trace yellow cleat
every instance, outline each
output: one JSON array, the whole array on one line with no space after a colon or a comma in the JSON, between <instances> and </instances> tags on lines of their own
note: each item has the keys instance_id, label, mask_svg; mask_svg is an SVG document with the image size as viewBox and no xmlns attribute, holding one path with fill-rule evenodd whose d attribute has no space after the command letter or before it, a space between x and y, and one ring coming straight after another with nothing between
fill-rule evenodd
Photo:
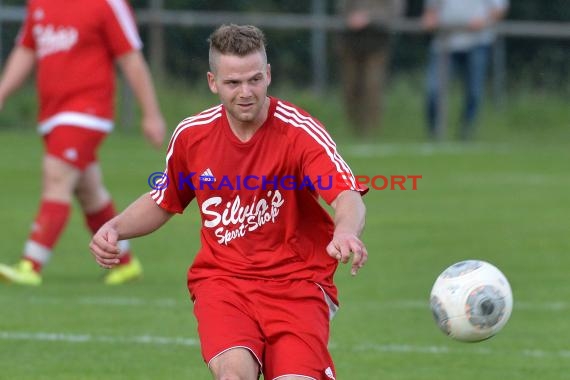
<instances>
[{"instance_id":1,"label":"yellow cleat","mask_svg":"<svg viewBox=\"0 0 570 380\"><path fill-rule=\"evenodd\" d=\"M118 285L134 280L139 279L142 275L143 272L141 263L137 259L133 257L128 264L121 265L117 266L109 270L109 273L105 277L103 282L107 285Z\"/></svg>"},{"instance_id":2,"label":"yellow cleat","mask_svg":"<svg viewBox=\"0 0 570 380\"><path fill-rule=\"evenodd\" d=\"M42 282L42 278L40 274L34 271L32 263L27 260L21 260L19 263L13 266L9 266L4 264L0 264L0 281L22 285L35 286L39 286Z\"/></svg>"}]
</instances>

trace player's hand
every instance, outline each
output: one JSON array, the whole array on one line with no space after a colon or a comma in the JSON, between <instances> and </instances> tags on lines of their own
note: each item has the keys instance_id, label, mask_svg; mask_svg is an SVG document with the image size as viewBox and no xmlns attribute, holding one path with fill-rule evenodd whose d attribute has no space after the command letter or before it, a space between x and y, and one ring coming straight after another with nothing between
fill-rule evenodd
<instances>
[{"instance_id":1,"label":"player's hand","mask_svg":"<svg viewBox=\"0 0 570 380\"><path fill-rule=\"evenodd\" d=\"M369 25L371 21L369 14L365 11L357 11L350 13L347 19L347 24L350 29L358 31L363 29Z\"/></svg>"},{"instance_id":2,"label":"player's hand","mask_svg":"<svg viewBox=\"0 0 570 380\"><path fill-rule=\"evenodd\" d=\"M326 248L328 255L340 261L340 262L344 264L348 263L352 254L352 260L351 273L353 276L357 274L358 270L364 266L368 258L368 254L366 248L360 239L353 234L347 233L340 233L334 235L332 240Z\"/></svg>"},{"instance_id":3,"label":"player's hand","mask_svg":"<svg viewBox=\"0 0 570 380\"><path fill-rule=\"evenodd\" d=\"M475 18L474 18L469 22L468 26L469 30L475 31L479 31L483 29L488 26L488 25L487 21L483 18L479 17Z\"/></svg>"},{"instance_id":4,"label":"player's hand","mask_svg":"<svg viewBox=\"0 0 570 380\"><path fill-rule=\"evenodd\" d=\"M142 125L143 133L145 137L151 144L151 145L157 149L161 148L163 144L166 132L166 124L162 116L158 115L153 115L151 116L144 116L142 120Z\"/></svg>"},{"instance_id":5,"label":"player's hand","mask_svg":"<svg viewBox=\"0 0 570 380\"><path fill-rule=\"evenodd\" d=\"M89 245L90 250L96 261L101 267L110 269L119 264L118 254L121 254L117 244L118 242L118 234L116 230L107 224L103 225L93 237Z\"/></svg>"},{"instance_id":6,"label":"player's hand","mask_svg":"<svg viewBox=\"0 0 570 380\"><path fill-rule=\"evenodd\" d=\"M422 26L425 30L432 31L439 27L439 21L436 13L434 12L427 12L422 16L421 20L421 24Z\"/></svg>"}]
</instances>

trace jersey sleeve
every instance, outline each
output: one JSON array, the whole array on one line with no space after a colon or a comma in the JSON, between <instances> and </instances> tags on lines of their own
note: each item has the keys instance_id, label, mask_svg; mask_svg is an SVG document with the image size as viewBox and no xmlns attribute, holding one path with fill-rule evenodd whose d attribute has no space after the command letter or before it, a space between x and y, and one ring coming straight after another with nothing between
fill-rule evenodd
<instances>
[{"instance_id":1,"label":"jersey sleeve","mask_svg":"<svg viewBox=\"0 0 570 380\"><path fill-rule=\"evenodd\" d=\"M26 15L23 23L18 33L16 40L16 44L22 46L26 47L30 49L35 50L35 41L33 37L32 28L32 21L33 7L31 2L28 2L26 8Z\"/></svg>"},{"instance_id":2,"label":"jersey sleeve","mask_svg":"<svg viewBox=\"0 0 570 380\"><path fill-rule=\"evenodd\" d=\"M358 183L350 167L338 152L336 144L322 125L316 119L311 119L311 127L305 129L305 133L301 137L298 146L301 150L303 177L308 177L319 194L328 204L332 203L340 193L346 190L359 191L363 196L368 190L368 188Z\"/></svg>"},{"instance_id":3,"label":"jersey sleeve","mask_svg":"<svg viewBox=\"0 0 570 380\"><path fill-rule=\"evenodd\" d=\"M158 172L152 174L149 178L149 185L153 189L150 194L153 200L162 208L171 213L182 213L187 206L195 197L195 192L191 180L194 174L188 171L188 151L184 137L176 129L168 148L166 162L166 170L162 173Z\"/></svg>"},{"instance_id":4,"label":"jersey sleeve","mask_svg":"<svg viewBox=\"0 0 570 380\"><path fill-rule=\"evenodd\" d=\"M106 7L104 13L104 35L110 49L114 57L116 57L128 52L135 50L141 50L142 44L135 21L133 10L125 0L105 0Z\"/></svg>"}]
</instances>

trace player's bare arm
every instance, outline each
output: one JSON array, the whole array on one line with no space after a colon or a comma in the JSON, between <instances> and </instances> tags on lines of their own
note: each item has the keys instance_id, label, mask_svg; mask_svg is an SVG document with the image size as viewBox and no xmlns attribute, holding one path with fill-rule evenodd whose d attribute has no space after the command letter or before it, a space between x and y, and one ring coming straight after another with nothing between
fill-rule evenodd
<instances>
[{"instance_id":1,"label":"player's bare arm","mask_svg":"<svg viewBox=\"0 0 570 380\"><path fill-rule=\"evenodd\" d=\"M501 8L496 8L491 11L491 16L493 24L494 23L501 21L506 15L508 8L509 7L499 7Z\"/></svg>"},{"instance_id":2,"label":"player's bare arm","mask_svg":"<svg viewBox=\"0 0 570 380\"><path fill-rule=\"evenodd\" d=\"M360 9L362 10L357 10L353 12L348 15L347 24L350 29L358 31L363 29L370 24L371 20L368 10Z\"/></svg>"},{"instance_id":3,"label":"player's bare arm","mask_svg":"<svg viewBox=\"0 0 570 380\"><path fill-rule=\"evenodd\" d=\"M474 31L478 31L492 26L501 20L505 14L506 10L505 8L494 8L487 17L477 17L471 20L469 24L469 29Z\"/></svg>"},{"instance_id":4,"label":"player's bare arm","mask_svg":"<svg viewBox=\"0 0 570 380\"><path fill-rule=\"evenodd\" d=\"M366 209L359 192L347 190L339 194L331 204L335 211L334 215L335 229L332 240L327 247L327 253L332 257L346 264L352 255L351 275L356 275L358 271L367 261L368 255L365 245L359 238L364 228Z\"/></svg>"},{"instance_id":5,"label":"player's bare arm","mask_svg":"<svg viewBox=\"0 0 570 380\"><path fill-rule=\"evenodd\" d=\"M117 61L141 107L142 117L142 128L146 139L157 149L161 147L164 141L166 131L165 122L160 110L151 76L147 65L141 52L136 49L121 56Z\"/></svg>"},{"instance_id":6,"label":"player's bare arm","mask_svg":"<svg viewBox=\"0 0 570 380\"><path fill-rule=\"evenodd\" d=\"M439 22L436 10L429 8L431 9L426 9L426 10L422 16L421 20L421 24L423 28L429 31L431 31L435 30L438 26Z\"/></svg>"},{"instance_id":7,"label":"player's bare arm","mask_svg":"<svg viewBox=\"0 0 570 380\"><path fill-rule=\"evenodd\" d=\"M173 214L166 211L157 205L152 199L149 194L144 194L129 206L121 213L101 227L93 237L89 246L92 253L99 265L106 268L111 268L119 263L118 255L120 252L117 246L117 241L145 235L155 231L163 225L171 218Z\"/></svg>"},{"instance_id":8,"label":"player's bare arm","mask_svg":"<svg viewBox=\"0 0 570 380\"><path fill-rule=\"evenodd\" d=\"M32 71L35 64L35 55L33 51L27 48L20 46L16 46L12 51L7 61L0 83L0 110L2 109L6 98L21 86Z\"/></svg>"}]
</instances>

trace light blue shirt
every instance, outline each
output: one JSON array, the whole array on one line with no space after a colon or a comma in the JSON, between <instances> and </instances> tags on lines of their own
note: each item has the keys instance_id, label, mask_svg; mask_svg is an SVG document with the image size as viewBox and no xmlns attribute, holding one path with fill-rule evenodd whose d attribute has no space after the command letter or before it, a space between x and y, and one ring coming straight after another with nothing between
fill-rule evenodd
<instances>
[{"instance_id":1,"label":"light blue shirt","mask_svg":"<svg viewBox=\"0 0 570 380\"><path fill-rule=\"evenodd\" d=\"M486 20L490 18L493 11L502 10L506 9L509 4L509 0L426 0L426 8L436 10L441 28L450 27L454 28L468 25L474 19L478 18ZM456 30L446 33L443 31L438 32L434 41L434 47L439 48L444 46L451 51L458 51L467 50L475 46L491 44L495 38L495 29L491 26L479 31Z\"/></svg>"}]
</instances>

